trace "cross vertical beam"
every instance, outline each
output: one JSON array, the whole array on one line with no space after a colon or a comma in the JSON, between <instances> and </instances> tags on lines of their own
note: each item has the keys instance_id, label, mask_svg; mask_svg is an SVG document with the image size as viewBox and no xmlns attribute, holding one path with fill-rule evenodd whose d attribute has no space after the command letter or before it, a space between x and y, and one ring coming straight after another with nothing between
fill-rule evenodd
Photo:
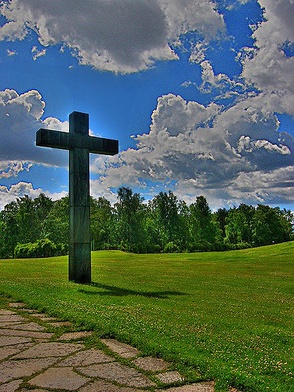
<instances>
[{"instance_id":1,"label":"cross vertical beam","mask_svg":"<svg viewBox=\"0 0 294 392\"><path fill-rule=\"evenodd\" d=\"M89 153L94 153L108 155L114 155L118 153L118 141L109 139L100 138L89 136L89 115L84 113L74 112L69 115L69 133L45 129L39 129L36 134L36 145L69 150L69 200L70 208L69 259L69 280L79 283L91 283L91 244L90 221L90 204L89 181Z\"/></svg>"},{"instance_id":2,"label":"cross vertical beam","mask_svg":"<svg viewBox=\"0 0 294 392\"><path fill-rule=\"evenodd\" d=\"M69 280L74 281L78 280L81 283L91 283L91 245L90 222L90 207L89 184L89 151L85 148L75 147L69 150L69 187L70 227L69 268ZM88 135L89 125L89 114L74 112L69 115L69 130L70 134Z\"/></svg>"}]
</instances>

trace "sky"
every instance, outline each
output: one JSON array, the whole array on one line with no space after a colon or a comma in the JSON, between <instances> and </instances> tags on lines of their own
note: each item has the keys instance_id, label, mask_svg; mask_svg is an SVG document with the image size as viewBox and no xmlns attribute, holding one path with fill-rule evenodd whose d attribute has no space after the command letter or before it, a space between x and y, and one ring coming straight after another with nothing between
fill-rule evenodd
<instances>
[{"instance_id":1,"label":"sky","mask_svg":"<svg viewBox=\"0 0 294 392\"><path fill-rule=\"evenodd\" d=\"M74 111L89 113L90 133L95 136L119 140L119 154L115 156L91 155L90 163L91 179L90 183L91 195L96 198L103 196L113 203L116 199L117 189L122 186L130 187L147 200L162 191L172 191L182 200L192 204L200 194L205 196L213 210L246 204L265 204L294 210L294 0L97 0L0 0L0 210L8 203L26 194L33 198L43 192L54 201L68 194L68 151L35 146L36 132L40 127L68 132L68 115Z\"/></svg>"}]
</instances>

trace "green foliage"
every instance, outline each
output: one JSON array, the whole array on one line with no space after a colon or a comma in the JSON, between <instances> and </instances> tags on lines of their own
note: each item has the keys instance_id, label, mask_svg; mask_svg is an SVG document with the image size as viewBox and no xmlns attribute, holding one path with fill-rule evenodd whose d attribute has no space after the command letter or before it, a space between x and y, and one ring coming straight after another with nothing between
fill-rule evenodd
<instances>
[{"instance_id":1,"label":"green foliage","mask_svg":"<svg viewBox=\"0 0 294 392\"><path fill-rule=\"evenodd\" d=\"M117 242L124 244L124 249L137 253L143 251L145 237L144 230L145 209L143 205L143 200L138 193L133 193L131 189L123 187L118 189L118 201L115 205L115 214L116 218L115 231L117 239ZM120 249L123 249L121 246Z\"/></svg>"},{"instance_id":2,"label":"green foliage","mask_svg":"<svg viewBox=\"0 0 294 392\"><path fill-rule=\"evenodd\" d=\"M69 197L65 197L61 199L54 202L53 203L52 207L44 219L42 225L42 232L41 234L42 238L46 238L50 239L53 243L58 244L62 244L66 254L68 250L69 236Z\"/></svg>"},{"instance_id":3,"label":"green foliage","mask_svg":"<svg viewBox=\"0 0 294 392\"><path fill-rule=\"evenodd\" d=\"M5 206L3 211L0 214L2 240L1 243L2 247L1 251L2 257L13 257L15 248L18 243L23 243L34 242L43 237L43 223L54 203L42 193L37 198L33 200L26 195L23 197L17 198L16 201L12 202Z\"/></svg>"},{"instance_id":4,"label":"green foliage","mask_svg":"<svg viewBox=\"0 0 294 392\"><path fill-rule=\"evenodd\" d=\"M29 306L65 320L70 320L80 327L93 329L97 337L113 337L136 346L146 355L160 356L169 361L173 361L189 378L191 382L201 379L216 381L216 391L228 391L230 386L242 391L261 392L293 392L293 306L294 242L237 251L196 253L144 254L140 255L116 251L101 251L92 253L92 285L81 285L67 281L68 264L66 257L46 258L42 259L0 260L0 301L2 293L24 302Z\"/></svg>"},{"instance_id":5,"label":"green foliage","mask_svg":"<svg viewBox=\"0 0 294 392\"><path fill-rule=\"evenodd\" d=\"M190 204L190 233L192 246L192 250L205 251L216 250L216 242L220 241L221 235L221 230L218 222L213 216L210 209L206 199L202 196L196 197L196 203Z\"/></svg>"},{"instance_id":6,"label":"green foliage","mask_svg":"<svg viewBox=\"0 0 294 392\"><path fill-rule=\"evenodd\" d=\"M167 253L176 253L180 251L179 247L173 242L172 241L168 243L167 243L164 248L164 252Z\"/></svg>"},{"instance_id":7,"label":"green foliage","mask_svg":"<svg viewBox=\"0 0 294 392\"><path fill-rule=\"evenodd\" d=\"M214 213L210 210L207 200L204 196L198 196L193 204L188 205L171 192L161 192L150 201L146 203L139 193L135 193L129 188L123 187L118 189L118 200L113 206L103 197L96 199L90 198L92 250L117 249L138 253L182 252L209 251L240 249L289 241L293 238L292 222L293 214L289 211L262 205L255 207L242 204L229 210L220 209ZM67 254L69 239L69 198L65 197L54 202L42 194L33 200L26 195L5 206L4 210L0 212L0 257L4 258L15 257L14 251L23 252L16 248L17 244L33 244L42 239L47 239L56 245L58 254ZM35 255L34 251L27 251L26 255Z\"/></svg>"},{"instance_id":8,"label":"green foliage","mask_svg":"<svg viewBox=\"0 0 294 392\"><path fill-rule=\"evenodd\" d=\"M48 257L55 256L59 254L63 251L62 245L57 246L51 241L47 238L46 239L42 239L35 242L36 243L17 244L15 248L14 253L16 258L25 258Z\"/></svg>"},{"instance_id":9,"label":"green foliage","mask_svg":"<svg viewBox=\"0 0 294 392\"><path fill-rule=\"evenodd\" d=\"M102 249L107 249L113 241L113 237L112 228L114 225L114 218L113 209L111 206L110 202L103 197L100 197L96 200L90 197L90 206L91 216L90 214L93 250Z\"/></svg>"}]
</instances>

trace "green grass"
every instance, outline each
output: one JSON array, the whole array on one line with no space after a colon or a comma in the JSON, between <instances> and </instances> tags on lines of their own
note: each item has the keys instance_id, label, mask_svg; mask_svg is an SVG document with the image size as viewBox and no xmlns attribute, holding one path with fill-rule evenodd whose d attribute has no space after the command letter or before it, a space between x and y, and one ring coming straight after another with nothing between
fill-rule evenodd
<instances>
[{"instance_id":1,"label":"green grass","mask_svg":"<svg viewBox=\"0 0 294 392\"><path fill-rule=\"evenodd\" d=\"M74 322L81 327L94 329L99 336L110 336L135 345L146 354L157 355L174 362L192 381L198 379L216 380L216 389L223 392L231 385L243 391L254 391L287 392L294 391L293 378L294 371L293 366L293 290L294 242L247 250L216 253L137 255L115 251L94 252L92 256L92 285L81 285L67 282L67 257L60 257L44 259L0 260L0 294L24 301L27 305Z\"/></svg>"}]
</instances>

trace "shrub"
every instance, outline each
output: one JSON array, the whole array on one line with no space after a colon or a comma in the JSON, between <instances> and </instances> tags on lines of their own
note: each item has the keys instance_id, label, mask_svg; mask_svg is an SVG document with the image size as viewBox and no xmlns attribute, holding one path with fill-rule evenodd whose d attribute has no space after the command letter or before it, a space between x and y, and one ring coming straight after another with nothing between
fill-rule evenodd
<instances>
[{"instance_id":1,"label":"shrub","mask_svg":"<svg viewBox=\"0 0 294 392\"><path fill-rule=\"evenodd\" d=\"M57 246L51 241L47 238L39 240L37 242L33 243L29 242L29 243L22 244L18 243L15 248L15 257L18 258L24 258L45 257L49 257L57 255L59 250Z\"/></svg>"},{"instance_id":2,"label":"shrub","mask_svg":"<svg viewBox=\"0 0 294 392\"><path fill-rule=\"evenodd\" d=\"M172 242L169 242L165 245L164 249L164 253L176 253L180 251L179 247L178 246L178 245L171 241Z\"/></svg>"}]
</instances>

